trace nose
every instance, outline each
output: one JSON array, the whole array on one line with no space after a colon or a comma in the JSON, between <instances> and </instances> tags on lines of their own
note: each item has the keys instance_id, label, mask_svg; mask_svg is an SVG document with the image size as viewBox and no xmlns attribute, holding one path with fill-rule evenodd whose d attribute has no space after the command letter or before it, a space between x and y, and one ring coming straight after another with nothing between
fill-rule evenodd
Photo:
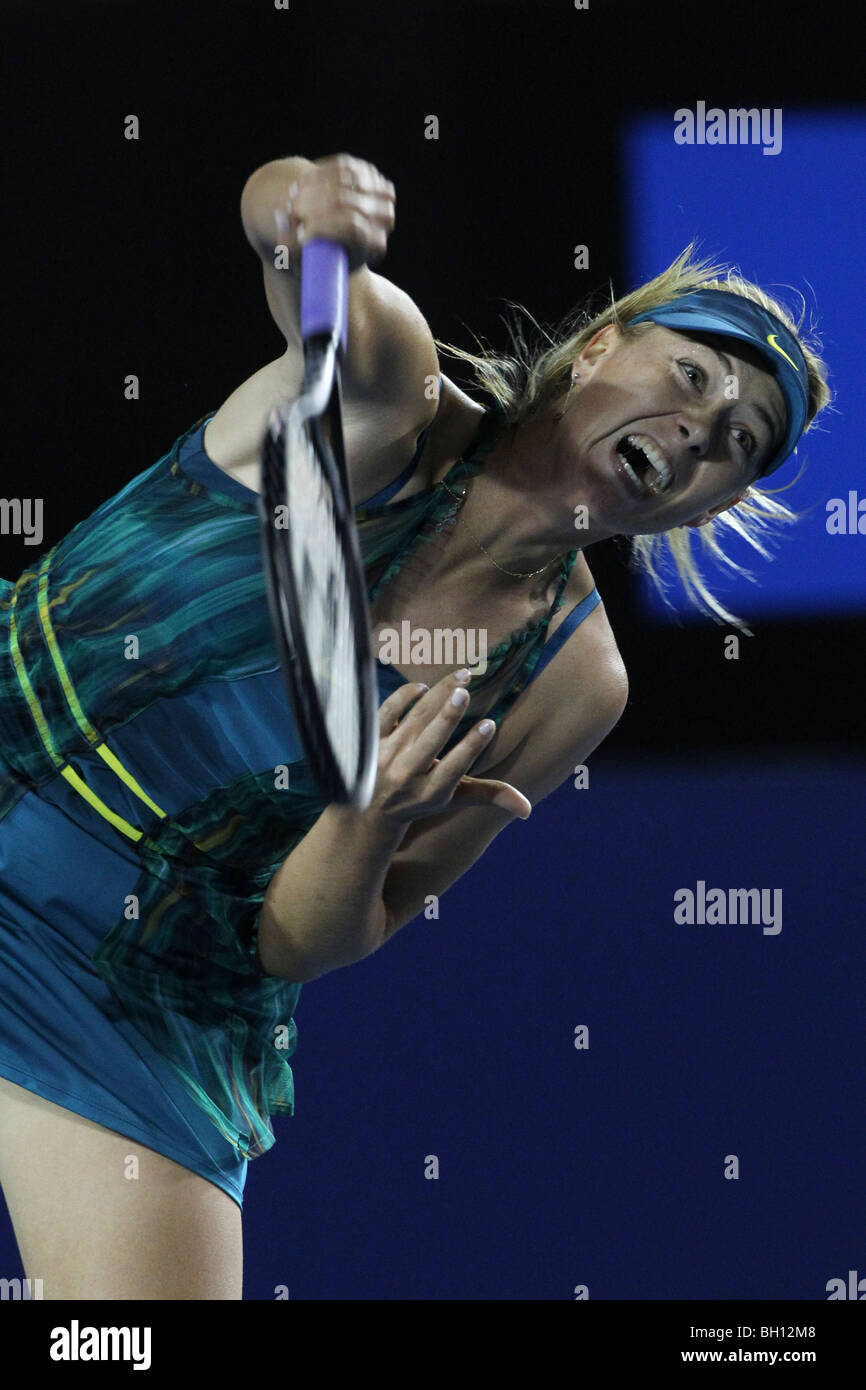
<instances>
[{"instance_id":1,"label":"nose","mask_svg":"<svg viewBox=\"0 0 866 1390\"><path fill-rule=\"evenodd\" d=\"M705 415L690 415L686 417L680 416L677 421L678 431L689 451L700 459L707 453L712 431L712 422Z\"/></svg>"}]
</instances>

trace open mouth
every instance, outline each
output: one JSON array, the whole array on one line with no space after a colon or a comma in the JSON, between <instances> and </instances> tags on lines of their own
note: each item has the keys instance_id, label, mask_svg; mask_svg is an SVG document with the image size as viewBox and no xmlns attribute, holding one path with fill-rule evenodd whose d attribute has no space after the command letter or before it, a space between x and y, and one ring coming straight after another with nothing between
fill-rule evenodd
<instances>
[{"instance_id":1,"label":"open mouth","mask_svg":"<svg viewBox=\"0 0 866 1390\"><path fill-rule=\"evenodd\" d=\"M642 434L628 434L620 439L616 446L616 452L628 480L642 495L656 497L665 492L672 482L673 473L663 454L653 440Z\"/></svg>"}]
</instances>

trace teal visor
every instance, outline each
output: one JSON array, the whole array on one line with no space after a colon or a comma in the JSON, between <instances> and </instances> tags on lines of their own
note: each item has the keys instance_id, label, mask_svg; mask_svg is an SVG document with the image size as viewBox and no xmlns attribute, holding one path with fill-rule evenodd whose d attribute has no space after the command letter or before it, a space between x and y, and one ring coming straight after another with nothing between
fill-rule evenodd
<instances>
[{"instance_id":1,"label":"teal visor","mask_svg":"<svg viewBox=\"0 0 866 1390\"><path fill-rule=\"evenodd\" d=\"M688 334L710 333L735 338L749 344L761 355L780 387L787 407L787 429L784 437L772 458L762 469L759 476L766 476L777 470L793 452L806 424L808 409L808 378L807 365L798 341L780 320L757 304L743 296L724 290L706 289L693 292L628 320L630 324L648 321Z\"/></svg>"}]
</instances>

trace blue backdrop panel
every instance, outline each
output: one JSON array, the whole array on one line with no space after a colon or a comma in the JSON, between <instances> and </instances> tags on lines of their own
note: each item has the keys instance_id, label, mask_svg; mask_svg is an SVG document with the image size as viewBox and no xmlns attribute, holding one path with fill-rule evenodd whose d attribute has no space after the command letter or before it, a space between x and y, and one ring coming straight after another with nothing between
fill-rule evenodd
<instances>
[{"instance_id":1,"label":"blue backdrop panel","mask_svg":"<svg viewBox=\"0 0 866 1390\"><path fill-rule=\"evenodd\" d=\"M769 487L785 486L806 460L804 476L781 499L808 516L773 542L776 557L768 562L737 537L724 541L730 556L756 573L758 585L706 563L712 590L736 613L758 617L860 612L866 608L865 537L858 534L827 534L827 501L841 497L848 511L850 491L866 503L866 469L863 459L866 412L859 345L866 315L866 284L861 270L866 236L866 116L861 110L817 111L783 109L781 152L764 155L761 145L677 145L672 106L669 114L644 114L624 126L623 190L629 287L656 275L693 239L700 240L699 252L738 265L743 274L784 299L799 314L800 300L786 285L806 296L806 327L815 316L837 401L800 445L798 459L768 480ZM641 579L644 604L649 615L672 617L651 585ZM701 621L675 582L668 596L680 617Z\"/></svg>"},{"instance_id":2,"label":"blue backdrop panel","mask_svg":"<svg viewBox=\"0 0 866 1390\"><path fill-rule=\"evenodd\" d=\"M863 1045L861 984L863 867L858 828L866 811L864 766L809 760L793 749L788 755L713 763L595 760L588 791L566 785L497 840L480 865L441 899L439 920L418 919L372 960L310 985L299 1009L298 1114L279 1123L279 1143L251 1172L247 1202L251 1257L247 1297L268 1298L282 1281L299 1298L568 1299L582 1282L593 1298L826 1298L826 1281L861 1264L866 1199L860 1179L866 1134L858 1082ZM705 886L782 889L782 931L766 935L761 924L681 925L674 922L674 893ZM739 1179L723 1177L728 1154L739 1157ZM589 1049L573 1046L577 1026L589 1027ZM430 1155L439 1159L439 1178L424 1177Z\"/></svg>"}]
</instances>

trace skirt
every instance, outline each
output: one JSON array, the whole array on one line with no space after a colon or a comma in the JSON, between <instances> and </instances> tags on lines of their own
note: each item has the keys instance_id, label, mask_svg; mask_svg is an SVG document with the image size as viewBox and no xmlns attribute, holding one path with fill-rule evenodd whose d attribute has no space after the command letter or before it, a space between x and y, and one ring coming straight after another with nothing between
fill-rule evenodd
<instances>
[{"instance_id":1,"label":"skirt","mask_svg":"<svg viewBox=\"0 0 866 1390\"><path fill-rule=\"evenodd\" d=\"M222 1135L177 1079L172 1068L123 1015L90 960L140 874L140 863L121 846L113 850L83 829L58 806L27 792L0 822L0 1076L169 1158L223 1188L241 1207L248 1163Z\"/></svg>"}]
</instances>

